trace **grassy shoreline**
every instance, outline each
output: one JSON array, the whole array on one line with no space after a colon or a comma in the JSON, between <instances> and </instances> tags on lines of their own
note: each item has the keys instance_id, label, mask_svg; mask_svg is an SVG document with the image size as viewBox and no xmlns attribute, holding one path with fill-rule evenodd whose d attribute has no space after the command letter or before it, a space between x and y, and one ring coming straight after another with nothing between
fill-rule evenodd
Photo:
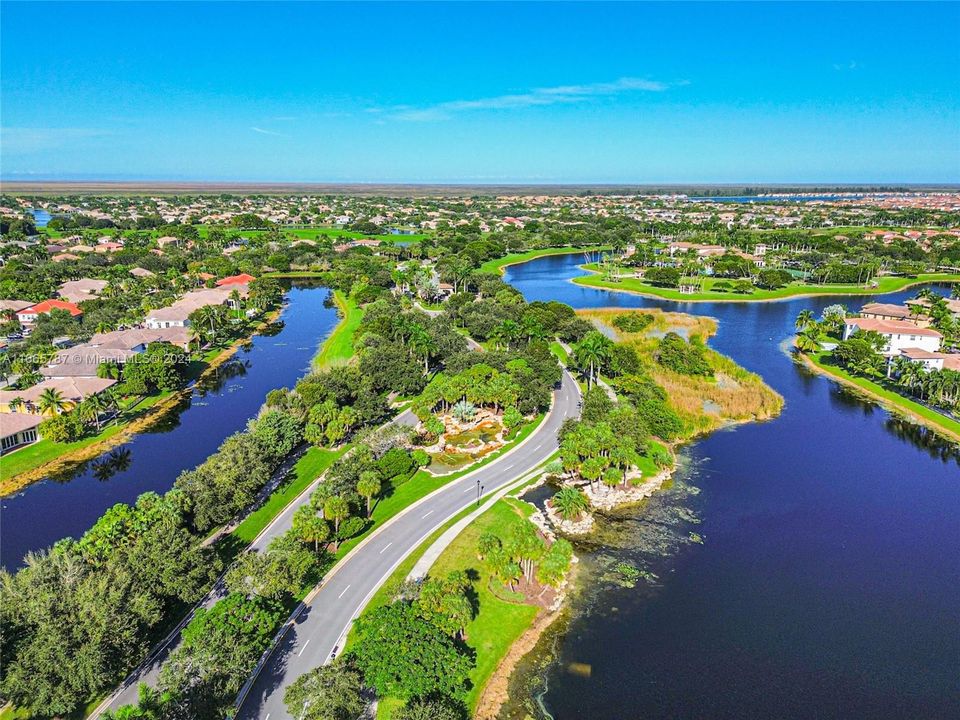
<instances>
[{"instance_id":1,"label":"grassy shoreline","mask_svg":"<svg viewBox=\"0 0 960 720\"><path fill-rule=\"evenodd\" d=\"M321 345L311 362L312 368L316 371L347 363L354 357L354 341L356 333L363 318L364 312L360 306L340 290L335 290L333 294L334 300L339 309L340 319L335 327Z\"/></svg>"},{"instance_id":2,"label":"grassy shoreline","mask_svg":"<svg viewBox=\"0 0 960 720\"><path fill-rule=\"evenodd\" d=\"M845 386L865 395L893 413L901 415L914 422L921 424L955 442L960 442L960 422L951 419L911 399L868 379L852 375L843 369L828 362L830 355L827 351L813 354L797 353L796 357L813 372L823 375Z\"/></svg>"},{"instance_id":3,"label":"grassy shoreline","mask_svg":"<svg viewBox=\"0 0 960 720\"><path fill-rule=\"evenodd\" d=\"M562 247L543 248L519 253L513 253L500 258L484 262L479 268L479 272L494 272L502 274L506 267L513 265L548 256L590 252L599 252L611 250L610 246L596 246L582 247L566 246Z\"/></svg>"},{"instance_id":4,"label":"grassy shoreline","mask_svg":"<svg viewBox=\"0 0 960 720\"><path fill-rule=\"evenodd\" d=\"M570 282L586 287L630 293L653 298L683 302L771 302L821 296L866 296L892 293L918 285L937 282L960 283L960 275L945 273L924 273L912 278L883 277L879 279L877 288L868 288L858 285L839 284L829 285L794 285L774 290L757 289L750 295L738 296L728 292L705 291L689 294L680 293L678 289L657 287L643 282L636 278L624 278L618 281L607 280L599 276L598 271L587 264L579 267L589 274L573 278ZM716 282L707 278L706 283Z\"/></svg>"}]
</instances>

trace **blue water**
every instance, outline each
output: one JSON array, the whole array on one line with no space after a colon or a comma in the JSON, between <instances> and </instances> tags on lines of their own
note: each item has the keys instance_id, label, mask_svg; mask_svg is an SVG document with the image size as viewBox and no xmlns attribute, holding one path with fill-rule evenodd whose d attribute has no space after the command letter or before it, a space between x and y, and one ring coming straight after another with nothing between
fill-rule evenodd
<instances>
[{"instance_id":1,"label":"blue water","mask_svg":"<svg viewBox=\"0 0 960 720\"><path fill-rule=\"evenodd\" d=\"M656 568L661 586L651 589L603 586L579 605L546 676L545 706L556 720L650 718L907 719L960 718L960 466L954 446L794 364L778 345L793 332L793 320L803 307L816 312L838 300L856 309L870 298L818 298L769 303L674 303L568 284L581 260L576 256L554 256L507 268L506 279L531 300L557 299L577 307L655 307L717 317L720 329L710 344L761 376L786 399L784 413L774 420L715 433L685 449L690 482L701 489L689 502L703 522L690 528L704 537L704 545L690 544ZM589 677L566 671L573 662L591 666ZM626 548L617 559L640 559L641 548ZM901 302L912 292L885 295L884 302Z\"/></svg>"},{"instance_id":2,"label":"blue water","mask_svg":"<svg viewBox=\"0 0 960 720\"><path fill-rule=\"evenodd\" d=\"M52 218L51 214L45 210L41 209L31 209L30 212L34 219L35 227L45 227Z\"/></svg>"},{"instance_id":3,"label":"blue water","mask_svg":"<svg viewBox=\"0 0 960 720\"><path fill-rule=\"evenodd\" d=\"M79 537L114 503L130 503L145 491L166 492L181 472L196 466L214 452L228 435L244 428L248 420L256 415L270 389L290 387L307 371L318 346L337 323L337 311L327 304L328 289L303 287L292 288L287 295L290 303L281 316L284 325L278 334L254 336L249 348L238 351L232 369L225 369L218 379L197 388L179 413L166 419L105 456L114 462L100 465L90 462L61 478L47 480L31 485L19 494L3 499L0 532L0 563L9 570L20 566L26 551L43 549L65 536Z\"/></svg>"}]
</instances>

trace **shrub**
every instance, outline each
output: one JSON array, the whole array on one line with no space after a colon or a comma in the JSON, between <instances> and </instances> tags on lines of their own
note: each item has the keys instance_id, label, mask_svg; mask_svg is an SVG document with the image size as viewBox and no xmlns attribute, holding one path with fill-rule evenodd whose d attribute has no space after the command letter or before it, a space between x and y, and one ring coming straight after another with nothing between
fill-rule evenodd
<instances>
[{"instance_id":1,"label":"shrub","mask_svg":"<svg viewBox=\"0 0 960 720\"><path fill-rule=\"evenodd\" d=\"M402 448L398 447L394 447L386 452L383 456L376 461L375 466L383 478L390 480L400 477L406 478L414 471L416 464L410 454Z\"/></svg>"},{"instance_id":2,"label":"shrub","mask_svg":"<svg viewBox=\"0 0 960 720\"><path fill-rule=\"evenodd\" d=\"M681 374L695 376L713 376L713 371L706 358L704 350L701 345L689 343L675 333L669 332L662 339L655 355L657 362L668 369Z\"/></svg>"},{"instance_id":3,"label":"shrub","mask_svg":"<svg viewBox=\"0 0 960 720\"><path fill-rule=\"evenodd\" d=\"M653 322L653 315L646 313L627 313L615 316L612 322L615 327L619 330L630 333L637 333L642 332L648 328Z\"/></svg>"},{"instance_id":4,"label":"shrub","mask_svg":"<svg viewBox=\"0 0 960 720\"><path fill-rule=\"evenodd\" d=\"M67 412L52 417L40 423L38 430L41 437L58 443L74 442L80 439L84 433L84 426L75 413Z\"/></svg>"}]
</instances>

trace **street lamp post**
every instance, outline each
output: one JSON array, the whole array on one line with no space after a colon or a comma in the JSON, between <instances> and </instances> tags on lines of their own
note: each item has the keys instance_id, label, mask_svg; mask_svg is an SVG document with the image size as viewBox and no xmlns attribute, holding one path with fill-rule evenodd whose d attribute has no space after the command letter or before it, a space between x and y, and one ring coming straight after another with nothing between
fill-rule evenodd
<instances>
[{"instance_id":1,"label":"street lamp post","mask_svg":"<svg viewBox=\"0 0 960 720\"><path fill-rule=\"evenodd\" d=\"M477 505L479 508L481 495L483 488L483 487L480 483L479 477L476 482L477 482Z\"/></svg>"}]
</instances>

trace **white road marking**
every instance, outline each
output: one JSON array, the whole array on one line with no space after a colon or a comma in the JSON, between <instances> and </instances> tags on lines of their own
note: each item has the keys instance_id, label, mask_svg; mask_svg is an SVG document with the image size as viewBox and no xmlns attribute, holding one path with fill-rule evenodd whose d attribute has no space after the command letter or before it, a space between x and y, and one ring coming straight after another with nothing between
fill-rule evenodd
<instances>
[{"instance_id":1,"label":"white road marking","mask_svg":"<svg viewBox=\"0 0 960 720\"><path fill-rule=\"evenodd\" d=\"M467 492L471 492L475 489L472 487L468 487L464 490L464 494L469 493Z\"/></svg>"},{"instance_id":2,"label":"white road marking","mask_svg":"<svg viewBox=\"0 0 960 720\"><path fill-rule=\"evenodd\" d=\"M392 542L390 542L385 546L384 546L380 553L381 554L392 545Z\"/></svg>"},{"instance_id":3,"label":"white road marking","mask_svg":"<svg viewBox=\"0 0 960 720\"><path fill-rule=\"evenodd\" d=\"M345 593L349 590L350 586L349 584L341 593L338 597L338 599L342 598Z\"/></svg>"},{"instance_id":4,"label":"white road marking","mask_svg":"<svg viewBox=\"0 0 960 720\"><path fill-rule=\"evenodd\" d=\"M268 712L264 719L265 720L269 720L270 716L270 712L269 714Z\"/></svg>"},{"instance_id":5,"label":"white road marking","mask_svg":"<svg viewBox=\"0 0 960 720\"><path fill-rule=\"evenodd\" d=\"M311 639L308 639L298 654L298 657L301 656L309 644L310 640Z\"/></svg>"},{"instance_id":6,"label":"white road marking","mask_svg":"<svg viewBox=\"0 0 960 720\"><path fill-rule=\"evenodd\" d=\"M424 519L430 515L435 511L431 510L426 513L426 514L422 516L422 519Z\"/></svg>"}]
</instances>

